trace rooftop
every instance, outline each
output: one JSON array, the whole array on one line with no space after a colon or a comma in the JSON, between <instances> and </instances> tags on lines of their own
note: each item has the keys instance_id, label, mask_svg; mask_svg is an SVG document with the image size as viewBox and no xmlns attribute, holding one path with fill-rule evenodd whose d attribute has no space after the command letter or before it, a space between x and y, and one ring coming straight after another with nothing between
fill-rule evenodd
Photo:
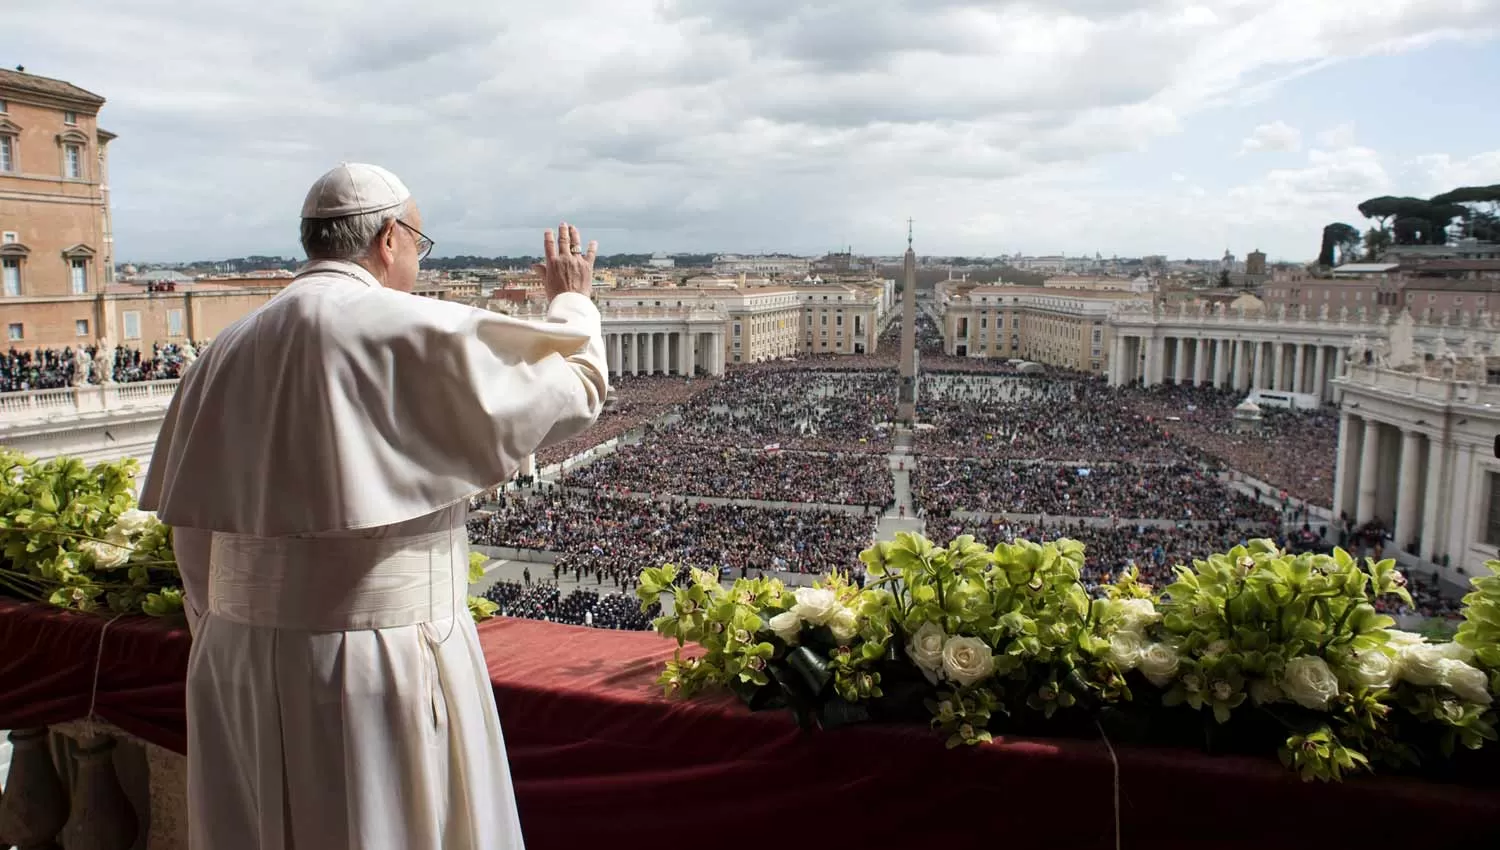
<instances>
[{"instance_id":1,"label":"rooftop","mask_svg":"<svg viewBox=\"0 0 1500 850\"><path fill-rule=\"evenodd\" d=\"M104 98L68 82L14 70L0 70L0 90L15 90L88 103L96 107L101 106L106 102Z\"/></svg>"}]
</instances>

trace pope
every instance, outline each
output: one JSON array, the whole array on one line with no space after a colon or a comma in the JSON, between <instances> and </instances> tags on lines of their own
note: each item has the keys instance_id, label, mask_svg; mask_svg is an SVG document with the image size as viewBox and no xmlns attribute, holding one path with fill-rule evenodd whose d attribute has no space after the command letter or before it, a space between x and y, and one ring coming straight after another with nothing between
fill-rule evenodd
<instances>
[{"instance_id":1,"label":"pope","mask_svg":"<svg viewBox=\"0 0 1500 850\"><path fill-rule=\"evenodd\" d=\"M190 846L199 850L458 850L524 846L499 720L476 630L466 610L468 498L507 481L536 449L577 434L595 422L609 388L599 313L590 299L595 242L583 248L577 228L564 224L543 238L548 320L536 323L409 293L431 247L417 203L397 176L377 166L346 162L315 181L302 207L301 240L309 261L279 295L220 334L187 371L164 420L140 499L172 527L193 641L187 683Z\"/></svg>"}]
</instances>

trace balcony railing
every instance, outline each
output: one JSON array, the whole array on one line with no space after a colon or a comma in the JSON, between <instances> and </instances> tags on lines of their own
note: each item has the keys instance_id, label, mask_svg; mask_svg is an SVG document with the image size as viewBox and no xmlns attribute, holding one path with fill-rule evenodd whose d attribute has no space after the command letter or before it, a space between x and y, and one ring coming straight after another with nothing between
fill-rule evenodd
<instances>
[{"instance_id":1,"label":"balcony railing","mask_svg":"<svg viewBox=\"0 0 1500 850\"><path fill-rule=\"evenodd\" d=\"M72 418L84 415L166 409L179 383L178 379L153 381L38 390L0 394L0 426L18 426Z\"/></svg>"}]
</instances>

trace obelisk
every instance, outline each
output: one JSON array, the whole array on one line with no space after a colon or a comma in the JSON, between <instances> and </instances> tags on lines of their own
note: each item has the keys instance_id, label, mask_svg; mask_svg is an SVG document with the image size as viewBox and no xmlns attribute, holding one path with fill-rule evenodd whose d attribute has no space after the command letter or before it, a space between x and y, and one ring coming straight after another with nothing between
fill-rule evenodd
<instances>
[{"instance_id":1,"label":"obelisk","mask_svg":"<svg viewBox=\"0 0 1500 850\"><path fill-rule=\"evenodd\" d=\"M916 262L913 248L912 221L908 218L908 247L904 257L904 275L902 295L902 320L900 362L900 378L897 419L910 427L916 421L916 348L915 341L916 305Z\"/></svg>"}]
</instances>

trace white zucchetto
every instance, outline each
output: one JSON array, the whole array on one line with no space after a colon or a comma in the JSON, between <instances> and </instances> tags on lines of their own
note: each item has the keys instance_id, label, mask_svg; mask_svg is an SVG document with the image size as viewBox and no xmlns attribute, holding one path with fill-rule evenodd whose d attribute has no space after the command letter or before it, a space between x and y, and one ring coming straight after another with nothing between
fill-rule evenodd
<instances>
[{"instance_id":1,"label":"white zucchetto","mask_svg":"<svg viewBox=\"0 0 1500 850\"><path fill-rule=\"evenodd\" d=\"M346 162L324 174L313 184L306 197L302 210L302 219L329 219L378 212L399 207L411 197L411 193L399 178L386 169L370 164Z\"/></svg>"}]
</instances>

